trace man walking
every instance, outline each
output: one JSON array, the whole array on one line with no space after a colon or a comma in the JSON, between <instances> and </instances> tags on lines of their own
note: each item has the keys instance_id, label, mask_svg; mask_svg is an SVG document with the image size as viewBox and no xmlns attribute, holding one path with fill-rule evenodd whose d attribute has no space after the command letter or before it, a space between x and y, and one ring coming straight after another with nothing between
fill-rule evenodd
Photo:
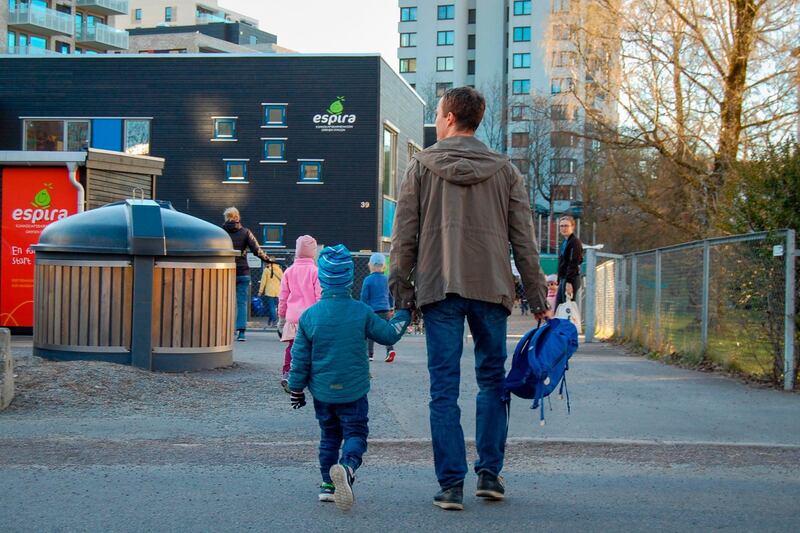
<instances>
[{"instance_id":1,"label":"man walking","mask_svg":"<svg viewBox=\"0 0 800 533\"><path fill-rule=\"evenodd\" d=\"M542 320L547 309L545 279L539 264L528 197L521 177L506 157L493 152L473 136L485 112L485 100L479 92L467 86L448 90L438 103L436 125L438 143L412 157L399 197L392 239L390 285L398 309L421 308L424 314L430 381L430 419L435 469L441 489L434 497L434 504L444 509L463 510L463 485L467 470L465 445L458 404L463 331L465 317L474 338L475 365L479 392L476 399L477 496L495 500L504 499L505 489L501 476L507 432L507 412L503 401L506 352L506 321L514 306L515 292L509 254L509 242L534 318Z\"/></svg>"},{"instance_id":2,"label":"man walking","mask_svg":"<svg viewBox=\"0 0 800 533\"><path fill-rule=\"evenodd\" d=\"M572 216L565 215L559 218L559 231L564 239L559 249L557 270L559 286L557 296L556 305L560 305L569 299L575 298L580 287L580 265L583 259L583 247L579 238L574 234L576 223Z\"/></svg>"}]
</instances>

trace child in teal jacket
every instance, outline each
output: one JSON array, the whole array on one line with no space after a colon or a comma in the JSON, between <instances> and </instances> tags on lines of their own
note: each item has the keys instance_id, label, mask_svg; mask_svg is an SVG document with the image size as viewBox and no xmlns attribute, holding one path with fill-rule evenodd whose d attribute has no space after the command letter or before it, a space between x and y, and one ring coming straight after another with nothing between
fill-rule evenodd
<instances>
[{"instance_id":1,"label":"child in teal jacket","mask_svg":"<svg viewBox=\"0 0 800 533\"><path fill-rule=\"evenodd\" d=\"M350 253L342 244L323 249L318 260L318 274L322 292L322 299L301 315L293 347L289 383L292 407L296 409L306 405L304 390L307 386L313 396L315 412L321 431L319 451L320 470L323 478L319 497L320 501L334 501L339 509L346 510L352 506L354 473L361 464L363 455L367 449L368 419L369 364L366 352L366 339L370 338L381 344L390 345L399 341L410 321L410 313L406 310L398 311L391 321L387 321L375 314L369 306L352 298L353 264Z\"/></svg>"}]
</instances>

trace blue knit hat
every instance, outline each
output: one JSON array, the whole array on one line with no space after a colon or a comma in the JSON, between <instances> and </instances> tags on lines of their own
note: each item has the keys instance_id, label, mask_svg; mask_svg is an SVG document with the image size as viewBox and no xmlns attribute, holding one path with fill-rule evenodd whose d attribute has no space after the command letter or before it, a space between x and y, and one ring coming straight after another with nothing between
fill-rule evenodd
<instances>
[{"instance_id":1,"label":"blue knit hat","mask_svg":"<svg viewBox=\"0 0 800 533\"><path fill-rule=\"evenodd\" d=\"M379 252L375 252L370 256L369 263L370 265L379 266L384 266L386 260L384 254Z\"/></svg>"},{"instance_id":2,"label":"blue knit hat","mask_svg":"<svg viewBox=\"0 0 800 533\"><path fill-rule=\"evenodd\" d=\"M354 279L354 265L349 251L342 243L334 246L325 247L320 254L318 262L318 276L320 284L323 289L327 289L348 288L352 287Z\"/></svg>"}]
</instances>

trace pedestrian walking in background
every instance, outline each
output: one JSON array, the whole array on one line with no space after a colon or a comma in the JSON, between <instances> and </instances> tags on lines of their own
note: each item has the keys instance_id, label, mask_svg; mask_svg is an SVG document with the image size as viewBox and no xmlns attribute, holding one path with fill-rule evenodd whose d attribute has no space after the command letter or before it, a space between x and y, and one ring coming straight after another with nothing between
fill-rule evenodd
<instances>
[{"instance_id":1,"label":"pedestrian walking in background","mask_svg":"<svg viewBox=\"0 0 800 533\"><path fill-rule=\"evenodd\" d=\"M475 340L475 369L479 390L476 401L477 497L502 500L506 491L501 476L507 432L507 416L504 392L507 317L513 310L515 298L514 276L509 259L509 242L534 319L543 319L547 308L544 276L539 265L528 195L522 177L506 157L490 150L474 136L486 109L483 96L471 87L449 89L439 101L436 119L437 143L413 156L399 195L392 240L390 268L390 285L397 309L421 308L424 315L430 383L430 420L435 470L441 490L434 497L433 504L444 509L463 510L463 484L467 471L466 452L458 402L465 317Z\"/></svg>"},{"instance_id":2,"label":"pedestrian walking in background","mask_svg":"<svg viewBox=\"0 0 800 533\"><path fill-rule=\"evenodd\" d=\"M282 374L281 385L288 394L288 378L292 357L292 348L296 333L299 320L303 312L320 299L321 290L318 278L318 270L315 261L317 250L317 241L309 235L303 235L296 240L295 260L291 266L286 269L282 278L280 286L278 309L279 322L278 327L281 337L281 341L287 343Z\"/></svg>"},{"instance_id":3,"label":"pedestrian walking in background","mask_svg":"<svg viewBox=\"0 0 800 533\"><path fill-rule=\"evenodd\" d=\"M350 252L341 244L323 249L319 261L319 282L322 287L322 299L303 313L300 319L294 343L289 381L292 407L296 409L306 405L304 390L307 386L313 396L314 409L320 428L319 460L322 479L319 496L319 501L334 501L339 509L346 510L352 506L354 499L352 485L367 448L368 426L368 405L367 394L370 388L369 363L365 353L365 337L385 345L392 345L400 339L410 321L410 312L399 311L390 322L378 316L370 307L351 297L354 267ZM286 273L288 278L291 268Z\"/></svg>"},{"instance_id":4,"label":"pedestrian walking in background","mask_svg":"<svg viewBox=\"0 0 800 533\"><path fill-rule=\"evenodd\" d=\"M382 318L387 319L391 318L393 312L394 302L389 290L388 279L384 273L385 265L385 256L381 253L376 252L371 255L368 266L371 273L363 280L360 299L372 308L374 312ZM391 345L386 347L385 362L392 363L396 355L395 347ZM367 347L369 360L372 361L374 357L374 341L368 338Z\"/></svg>"},{"instance_id":5,"label":"pedestrian walking in background","mask_svg":"<svg viewBox=\"0 0 800 533\"><path fill-rule=\"evenodd\" d=\"M271 261L265 264L259 286L258 296L262 296L266 299L268 316L268 326L273 326L277 324L278 318L277 312L278 298L280 291L281 281L283 277L283 271L277 262Z\"/></svg>"},{"instance_id":6,"label":"pedestrian walking in background","mask_svg":"<svg viewBox=\"0 0 800 533\"><path fill-rule=\"evenodd\" d=\"M239 212L236 207L230 207L224 210L225 221L222 227L230 236L234 249L240 252L235 258L236 268L236 317L235 328L237 332L237 341L246 341L245 333L247 324L247 308L250 296L250 271L247 261L247 252L249 251L259 257L264 261L270 261L269 257L261 249L254 235L249 229L242 226Z\"/></svg>"},{"instance_id":7,"label":"pedestrian walking in background","mask_svg":"<svg viewBox=\"0 0 800 533\"><path fill-rule=\"evenodd\" d=\"M559 249L557 274L559 283L556 306L570 299L576 298L580 285L580 265L583 259L583 247L579 238L574 234L576 223L572 216L566 215L559 218L559 231L564 239Z\"/></svg>"}]
</instances>

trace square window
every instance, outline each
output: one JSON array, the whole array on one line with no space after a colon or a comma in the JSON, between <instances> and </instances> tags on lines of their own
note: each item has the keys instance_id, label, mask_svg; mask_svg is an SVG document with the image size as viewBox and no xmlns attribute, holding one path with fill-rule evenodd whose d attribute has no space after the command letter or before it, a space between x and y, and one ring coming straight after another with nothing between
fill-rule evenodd
<instances>
[{"instance_id":1,"label":"square window","mask_svg":"<svg viewBox=\"0 0 800 533\"><path fill-rule=\"evenodd\" d=\"M511 111L512 121L522 121L527 120L528 111L528 107L525 105L521 105L513 105Z\"/></svg>"},{"instance_id":2,"label":"square window","mask_svg":"<svg viewBox=\"0 0 800 533\"><path fill-rule=\"evenodd\" d=\"M322 175L321 171L322 163L319 161L300 161L300 169L299 182L322 182Z\"/></svg>"},{"instance_id":3,"label":"square window","mask_svg":"<svg viewBox=\"0 0 800 533\"><path fill-rule=\"evenodd\" d=\"M529 144L529 134L526 132L513 132L512 135L512 148L527 148Z\"/></svg>"},{"instance_id":4,"label":"square window","mask_svg":"<svg viewBox=\"0 0 800 533\"><path fill-rule=\"evenodd\" d=\"M264 104L264 126L286 126L287 124L286 104Z\"/></svg>"},{"instance_id":5,"label":"square window","mask_svg":"<svg viewBox=\"0 0 800 533\"><path fill-rule=\"evenodd\" d=\"M468 37L468 41L467 48L468 50L472 50L476 49L476 35L474 34L469 34Z\"/></svg>"},{"instance_id":6,"label":"square window","mask_svg":"<svg viewBox=\"0 0 800 533\"><path fill-rule=\"evenodd\" d=\"M285 160L285 140L281 139L270 139L268 140L264 140L263 159L267 161L273 160L279 160L277 161Z\"/></svg>"},{"instance_id":7,"label":"square window","mask_svg":"<svg viewBox=\"0 0 800 533\"><path fill-rule=\"evenodd\" d=\"M77 120L70 120L65 122L67 130L66 135L67 140L66 145L66 151L78 151L85 150L89 145L89 121Z\"/></svg>"},{"instance_id":8,"label":"square window","mask_svg":"<svg viewBox=\"0 0 800 533\"><path fill-rule=\"evenodd\" d=\"M455 11L455 6L452 4L448 5L438 5L437 16L438 20L449 20L454 19Z\"/></svg>"},{"instance_id":9,"label":"square window","mask_svg":"<svg viewBox=\"0 0 800 533\"><path fill-rule=\"evenodd\" d=\"M137 8L136 10L135 8L134 17L135 21L140 22L142 19L142 10L141 8Z\"/></svg>"},{"instance_id":10,"label":"square window","mask_svg":"<svg viewBox=\"0 0 800 533\"><path fill-rule=\"evenodd\" d=\"M275 223L262 223L262 242L264 246L271 247L280 247L285 246L284 236L285 232L285 224Z\"/></svg>"},{"instance_id":11,"label":"square window","mask_svg":"<svg viewBox=\"0 0 800 533\"><path fill-rule=\"evenodd\" d=\"M452 56L445 57L437 57L436 70L439 71L452 71L454 68L454 61Z\"/></svg>"},{"instance_id":12,"label":"square window","mask_svg":"<svg viewBox=\"0 0 800 533\"><path fill-rule=\"evenodd\" d=\"M552 4L551 11L553 13L565 13L570 11L570 0L552 0Z\"/></svg>"},{"instance_id":13,"label":"square window","mask_svg":"<svg viewBox=\"0 0 800 533\"><path fill-rule=\"evenodd\" d=\"M530 93L530 80L524 79L526 80L513 80L512 85L512 94L519 95L526 94Z\"/></svg>"},{"instance_id":14,"label":"square window","mask_svg":"<svg viewBox=\"0 0 800 533\"><path fill-rule=\"evenodd\" d=\"M515 0L513 7L514 11L514 15L531 15L531 0Z\"/></svg>"},{"instance_id":15,"label":"square window","mask_svg":"<svg viewBox=\"0 0 800 533\"><path fill-rule=\"evenodd\" d=\"M443 82L441 83L436 83L436 96L439 98L443 96L445 92L453 87L453 83L451 82Z\"/></svg>"},{"instance_id":16,"label":"square window","mask_svg":"<svg viewBox=\"0 0 800 533\"><path fill-rule=\"evenodd\" d=\"M531 64L531 53L514 53L513 56L513 68L530 68Z\"/></svg>"},{"instance_id":17,"label":"square window","mask_svg":"<svg viewBox=\"0 0 800 533\"><path fill-rule=\"evenodd\" d=\"M223 118L214 118L214 139L236 139L236 118L230 117L225 117Z\"/></svg>"},{"instance_id":18,"label":"square window","mask_svg":"<svg viewBox=\"0 0 800 533\"><path fill-rule=\"evenodd\" d=\"M231 181L245 181L247 178L247 161L238 160L236 161L226 161L226 180Z\"/></svg>"},{"instance_id":19,"label":"square window","mask_svg":"<svg viewBox=\"0 0 800 533\"><path fill-rule=\"evenodd\" d=\"M515 27L513 31L513 42L529 42L531 39L531 30L530 26L523 26L521 27Z\"/></svg>"},{"instance_id":20,"label":"square window","mask_svg":"<svg viewBox=\"0 0 800 533\"><path fill-rule=\"evenodd\" d=\"M417 7L400 7L401 14L400 18L401 22L413 21L417 21Z\"/></svg>"},{"instance_id":21,"label":"square window","mask_svg":"<svg viewBox=\"0 0 800 533\"><path fill-rule=\"evenodd\" d=\"M525 159L512 159L511 161L514 166L518 169L521 174L527 174L529 170L529 160Z\"/></svg>"},{"instance_id":22,"label":"square window","mask_svg":"<svg viewBox=\"0 0 800 533\"><path fill-rule=\"evenodd\" d=\"M468 24L475 24L476 22L476 9L469 9L468 12Z\"/></svg>"},{"instance_id":23,"label":"square window","mask_svg":"<svg viewBox=\"0 0 800 533\"><path fill-rule=\"evenodd\" d=\"M437 46L451 45L455 44L454 43L454 31L437 31Z\"/></svg>"},{"instance_id":24,"label":"square window","mask_svg":"<svg viewBox=\"0 0 800 533\"><path fill-rule=\"evenodd\" d=\"M400 59L400 73L416 73L416 58L406 58L404 59Z\"/></svg>"},{"instance_id":25,"label":"square window","mask_svg":"<svg viewBox=\"0 0 800 533\"><path fill-rule=\"evenodd\" d=\"M416 47L416 38L417 34L414 32L409 33L400 33L400 47Z\"/></svg>"},{"instance_id":26,"label":"square window","mask_svg":"<svg viewBox=\"0 0 800 533\"><path fill-rule=\"evenodd\" d=\"M468 60L467 63L467 74L470 75L474 75L475 73L475 60Z\"/></svg>"},{"instance_id":27,"label":"square window","mask_svg":"<svg viewBox=\"0 0 800 533\"><path fill-rule=\"evenodd\" d=\"M125 153L137 155L145 155L149 154L150 142L150 120L125 120L124 128L125 142L124 149Z\"/></svg>"}]
</instances>

